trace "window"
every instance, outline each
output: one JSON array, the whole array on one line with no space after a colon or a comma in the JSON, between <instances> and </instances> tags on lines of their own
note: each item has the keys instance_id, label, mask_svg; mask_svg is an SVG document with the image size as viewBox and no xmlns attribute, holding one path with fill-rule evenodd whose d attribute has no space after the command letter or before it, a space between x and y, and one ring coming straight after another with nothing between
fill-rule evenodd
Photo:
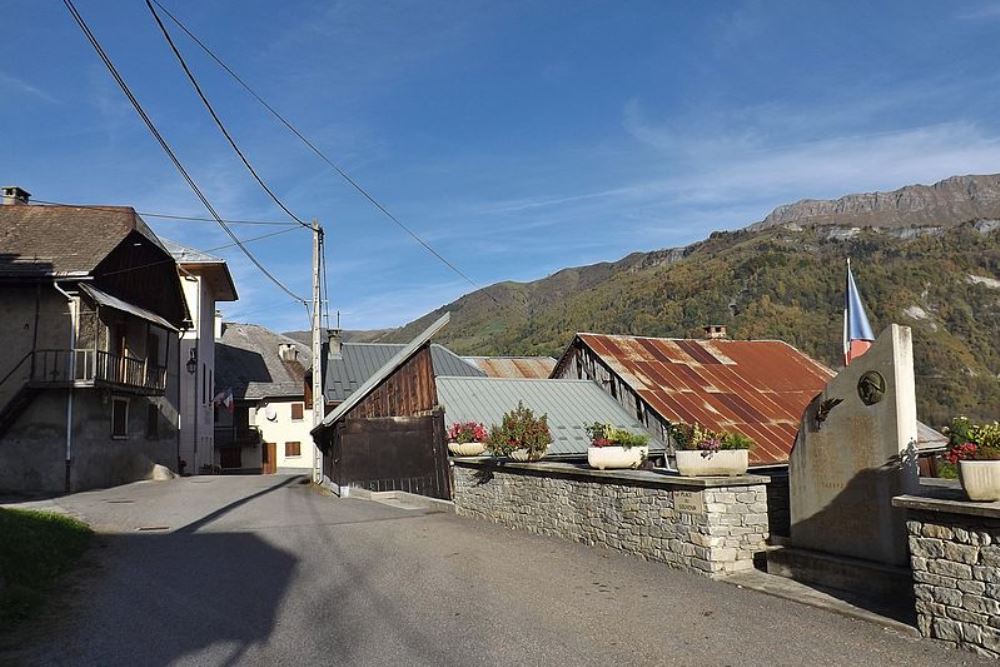
<instances>
[{"instance_id":1,"label":"window","mask_svg":"<svg viewBox=\"0 0 1000 667\"><path fill-rule=\"evenodd\" d=\"M301 455L300 442L286 442L284 446L285 450L285 457L297 457Z\"/></svg>"},{"instance_id":2,"label":"window","mask_svg":"<svg viewBox=\"0 0 1000 667\"><path fill-rule=\"evenodd\" d=\"M159 437L159 428L160 414L159 407L154 403L150 402L147 406L147 414L146 437L149 439L155 439Z\"/></svg>"},{"instance_id":3,"label":"window","mask_svg":"<svg viewBox=\"0 0 1000 667\"><path fill-rule=\"evenodd\" d=\"M201 402L203 406L207 401L207 394L206 385L207 377L206 364L202 363L202 374L201 393L202 397Z\"/></svg>"},{"instance_id":4,"label":"window","mask_svg":"<svg viewBox=\"0 0 1000 667\"><path fill-rule=\"evenodd\" d=\"M304 403L291 403L291 419L295 421L301 421L304 417Z\"/></svg>"},{"instance_id":5,"label":"window","mask_svg":"<svg viewBox=\"0 0 1000 667\"><path fill-rule=\"evenodd\" d=\"M112 438L121 439L127 438L128 434L128 412L129 402L127 398L112 397L112 415L111 413Z\"/></svg>"}]
</instances>

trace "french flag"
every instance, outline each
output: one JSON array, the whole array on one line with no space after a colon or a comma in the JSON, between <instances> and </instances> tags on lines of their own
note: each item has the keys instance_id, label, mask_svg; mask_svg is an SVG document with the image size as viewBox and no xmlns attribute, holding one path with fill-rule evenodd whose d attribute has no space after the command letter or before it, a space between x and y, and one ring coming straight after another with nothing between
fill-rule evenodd
<instances>
[{"instance_id":1,"label":"french flag","mask_svg":"<svg viewBox=\"0 0 1000 667\"><path fill-rule=\"evenodd\" d=\"M844 360L845 365L849 365L852 361L866 353L871 346L875 338L860 295L851 270L850 258L847 262L847 274L844 313L843 344Z\"/></svg>"}]
</instances>

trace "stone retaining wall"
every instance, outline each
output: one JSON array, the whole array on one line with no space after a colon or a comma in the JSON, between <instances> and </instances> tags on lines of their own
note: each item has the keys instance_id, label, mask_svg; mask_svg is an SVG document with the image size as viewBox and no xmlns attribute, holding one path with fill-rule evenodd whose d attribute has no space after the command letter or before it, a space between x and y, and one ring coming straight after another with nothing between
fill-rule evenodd
<instances>
[{"instance_id":1,"label":"stone retaining wall","mask_svg":"<svg viewBox=\"0 0 1000 667\"><path fill-rule=\"evenodd\" d=\"M1000 504L995 508L996 516L990 516L990 505L947 499L932 499L915 496L904 496L893 501L895 505L908 508L907 526L919 630L923 635L994 658L1000 658Z\"/></svg>"},{"instance_id":2,"label":"stone retaining wall","mask_svg":"<svg viewBox=\"0 0 1000 667\"><path fill-rule=\"evenodd\" d=\"M764 552L768 531L766 478L751 475L729 478L688 479L647 471L598 471L570 464L554 463L515 464L479 459L457 459L454 464L454 500L457 514L499 523L509 527L622 551L714 578L752 568L755 555Z\"/></svg>"}]
</instances>

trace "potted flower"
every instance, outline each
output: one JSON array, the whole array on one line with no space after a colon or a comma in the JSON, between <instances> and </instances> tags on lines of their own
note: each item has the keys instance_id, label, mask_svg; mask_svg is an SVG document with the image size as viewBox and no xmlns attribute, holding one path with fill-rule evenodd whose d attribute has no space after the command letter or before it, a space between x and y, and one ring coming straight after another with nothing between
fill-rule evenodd
<instances>
[{"instance_id":1,"label":"potted flower","mask_svg":"<svg viewBox=\"0 0 1000 667\"><path fill-rule=\"evenodd\" d=\"M753 440L741 433L735 432L716 433L698 424L674 426L671 431L677 449L675 453L677 468L680 475L692 477L703 476L729 476L745 474L749 464L748 453L754 444Z\"/></svg>"},{"instance_id":2,"label":"potted flower","mask_svg":"<svg viewBox=\"0 0 1000 667\"><path fill-rule=\"evenodd\" d=\"M447 431L449 451L456 456L480 456L485 450L486 446L485 442L488 435L484 426L480 423L471 422L454 422Z\"/></svg>"},{"instance_id":3,"label":"potted flower","mask_svg":"<svg viewBox=\"0 0 1000 667\"><path fill-rule=\"evenodd\" d=\"M971 501L1000 501L1000 423L978 425L972 424L967 418L961 417L953 420L951 426L947 429L951 446L948 455L949 462L958 466L959 478L964 491Z\"/></svg>"},{"instance_id":4,"label":"potted flower","mask_svg":"<svg viewBox=\"0 0 1000 667\"><path fill-rule=\"evenodd\" d=\"M644 434L636 434L624 429L618 429L608 423L594 423L586 429L591 438L591 445L588 449L588 464L593 468L602 470L607 469L634 469L639 467L648 456L648 448L649 436Z\"/></svg>"},{"instance_id":5,"label":"potted flower","mask_svg":"<svg viewBox=\"0 0 1000 667\"><path fill-rule=\"evenodd\" d=\"M518 407L504 415L501 424L492 426L486 445L490 453L495 456L507 456L516 461L522 462L539 460L545 455L552 440L547 421L547 414L537 418L531 410L519 402Z\"/></svg>"}]
</instances>

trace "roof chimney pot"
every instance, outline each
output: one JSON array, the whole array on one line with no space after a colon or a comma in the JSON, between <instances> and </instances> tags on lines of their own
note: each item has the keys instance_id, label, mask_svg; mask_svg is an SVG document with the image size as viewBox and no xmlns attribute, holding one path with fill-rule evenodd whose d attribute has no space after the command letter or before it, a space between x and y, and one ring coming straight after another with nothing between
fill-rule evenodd
<instances>
[{"instance_id":1,"label":"roof chimney pot","mask_svg":"<svg viewBox=\"0 0 1000 667\"><path fill-rule=\"evenodd\" d=\"M341 359L342 357L343 338L341 329L328 329L327 347L328 357L330 359Z\"/></svg>"},{"instance_id":2,"label":"roof chimney pot","mask_svg":"<svg viewBox=\"0 0 1000 667\"><path fill-rule=\"evenodd\" d=\"M23 189L17 186L3 186L0 190L0 198L2 198L2 205L28 205L30 198L30 193Z\"/></svg>"},{"instance_id":3,"label":"roof chimney pot","mask_svg":"<svg viewBox=\"0 0 1000 667\"><path fill-rule=\"evenodd\" d=\"M703 329L705 334L704 338L712 340L725 339L728 337L727 330L725 325L712 324L704 326Z\"/></svg>"}]
</instances>

